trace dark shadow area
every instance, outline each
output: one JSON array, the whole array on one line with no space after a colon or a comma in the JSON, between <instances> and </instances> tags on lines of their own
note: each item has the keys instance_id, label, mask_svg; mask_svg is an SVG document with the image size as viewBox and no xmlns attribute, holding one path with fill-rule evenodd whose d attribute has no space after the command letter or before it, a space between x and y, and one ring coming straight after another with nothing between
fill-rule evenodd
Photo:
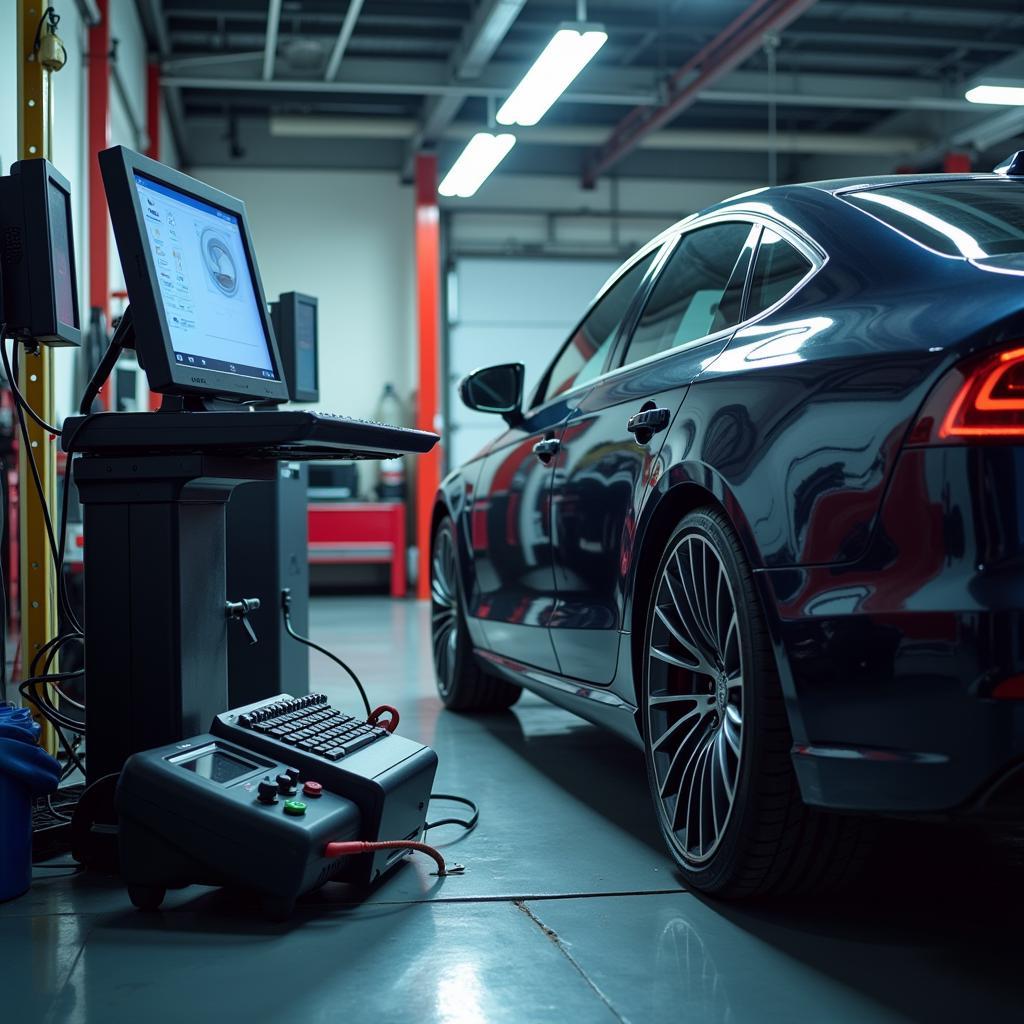
<instances>
[{"instance_id":1,"label":"dark shadow area","mask_svg":"<svg viewBox=\"0 0 1024 1024\"><path fill-rule=\"evenodd\" d=\"M957 827L887 823L880 830L878 846L862 877L844 894L826 897L733 904L696 897L732 924L811 969L911 1019L931 1022L1020 1020L1024 1014L1021 913L1024 908L1024 837Z\"/></svg>"},{"instance_id":2,"label":"dark shadow area","mask_svg":"<svg viewBox=\"0 0 1024 1024\"><path fill-rule=\"evenodd\" d=\"M614 733L580 719L573 719L571 725L556 732L530 732L514 709L500 714L474 716L473 720L483 726L492 736L549 778L568 794L602 815L615 825L668 857L659 832L649 792L642 751Z\"/></svg>"}]
</instances>

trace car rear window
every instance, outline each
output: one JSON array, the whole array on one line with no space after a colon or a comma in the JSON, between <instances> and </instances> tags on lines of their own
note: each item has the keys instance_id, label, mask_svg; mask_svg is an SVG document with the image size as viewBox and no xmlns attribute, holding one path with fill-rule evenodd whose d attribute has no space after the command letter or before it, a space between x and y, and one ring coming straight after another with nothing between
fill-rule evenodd
<instances>
[{"instance_id":1,"label":"car rear window","mask_svg":"<svg viewBox=\"0 0 1024 1024\"><path fill-rule=\"evenodd\" d=\"M891 186L843 195L843 199L877 218L915 241L946 255L975 258L1011 253L1024 252L1024 183L1002 178L942 181Z\"/></svg>"}]
</instances>

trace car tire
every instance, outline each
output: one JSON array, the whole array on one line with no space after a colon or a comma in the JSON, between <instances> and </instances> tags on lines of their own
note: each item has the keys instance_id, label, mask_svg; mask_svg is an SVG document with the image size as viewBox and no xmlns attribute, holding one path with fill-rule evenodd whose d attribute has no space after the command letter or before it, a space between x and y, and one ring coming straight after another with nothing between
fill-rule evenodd
<instances>
[{"instance_id":1,"label":"car tire","mask_svg":"<svg viewBox=\"0 0 1024 1024\"><path fill-rule=\"evenodd\" d=\"M643 734L649 781L661 832L688 886L713 896L736 898L838 889L856 877L868 851L872 824L867 820L817 811L802 803L791 759L792 740L768 632L749 564L728 519L715 508L703 508L687 514L669 537L653 579L644 633L642 684Z\"/></svg>"},{"instance_id":2,"label":"car tire","mask_svg":"<svg viewBox=\"0 0 1024 1024\"><path fill-rule=\"evenodd\" d=\"M445 516L436 528L431 549L431 630L432 652L437 690L447 709L462 711L500 711L510 708L521 695L521 688L496 677L482 669L477 662L469 635L462 603L454 525L450 517Z\"/></svg>"}]
</instances>

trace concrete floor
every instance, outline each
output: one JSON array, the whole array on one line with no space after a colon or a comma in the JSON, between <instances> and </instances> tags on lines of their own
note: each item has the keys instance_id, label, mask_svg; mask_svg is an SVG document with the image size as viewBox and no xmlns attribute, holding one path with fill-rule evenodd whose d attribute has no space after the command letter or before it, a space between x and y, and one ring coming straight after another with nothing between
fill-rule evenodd
<instances>
[{"instance_id":1,"label":"concrete floor","mask_svg":"<svg viewBox=\"0 0 1024 1024\"><path fill-rule=\"evenodd\" d=\"M980 849L964 836L937 831L907 833L857 892L841 900L784 906L722 906L685 892L656 834L639 751L528 694L506 715L474 718L442 712L432 687L426 606L363 597L315 599L312 635L347 658L368 684L372 699L402 708L401 732L435 746L441 760L436 788L471 795L483 808L478 830L460 842L457 829L433 834L467 872L438 881L417 857L361 905L336 886L307 898L288 925L271 925L223 892L196 887L171 895L158 915L136 913L114 879L75 874L68 860L38 868L31 894L0 907L0 1020L14 1024L97 1022L386 1022L713 1022L814 1021L847 1022L1020 1020L1024 1014L1021 925L1024 887L1005 850ZM313 655L313 684L342 706L355 709L350 688L328 661Z\"/></svg>"}]
</instances>

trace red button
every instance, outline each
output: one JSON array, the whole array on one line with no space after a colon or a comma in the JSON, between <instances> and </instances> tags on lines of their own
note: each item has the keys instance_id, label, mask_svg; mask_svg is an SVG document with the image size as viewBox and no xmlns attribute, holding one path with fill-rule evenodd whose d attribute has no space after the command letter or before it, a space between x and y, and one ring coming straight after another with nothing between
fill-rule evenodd
<instances>
[{"instance_id":1,"label":"red button","mask_svg":"<svg viewBox=\"0 0 1024 1024\"><path fill-rule=\"evenodd\" d=\"M321 784L315 781L305 781L303 788L303 794L309 797L321 797L323 788Z\"/></svg>"}]
</instances>

